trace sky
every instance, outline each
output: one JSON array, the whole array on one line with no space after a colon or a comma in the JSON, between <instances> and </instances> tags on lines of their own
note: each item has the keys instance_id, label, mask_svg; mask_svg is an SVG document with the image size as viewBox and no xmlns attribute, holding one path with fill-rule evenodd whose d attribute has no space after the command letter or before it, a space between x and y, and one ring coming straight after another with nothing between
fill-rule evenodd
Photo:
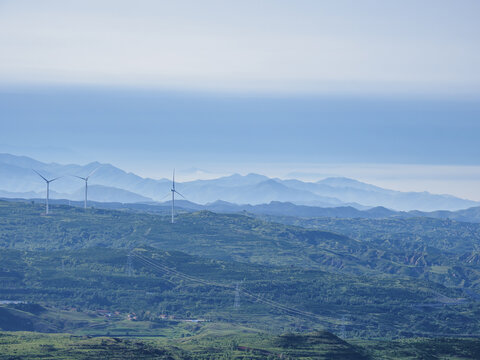
<instances>
[{"instance_id":1,"label":"sky","mask_svg":"<svg viewBox=\"0 0 480 360\"><path fill-rule=\"evenodd\" d=\"M480 134L480 25L478 18L480 3L476 0L410 0L394 1L374 0L176 1L147 0L127 1L48 1L0 0L0 151L31 156L47 162L84 163L96 160L111 163L144 176L165 177L175 165L186 178L215 176L219 174L258 172L274 176L294 176L312 180L327 176L348 176L395 189L440 192L480 200L480 150L477 139Z\"/></svg>"},{"instance_id":2,"label":"sky","mask_svg":"<svg viewBox=\"0 0 480 360\"><path fill-rule=\"evenodd\" d=\"M0 0L0 44L2 49L0 74L5 82L128 85L186 89L279 92L408 92L446 93L459 92L478 92L480 81L478 66L480 55L478 41L480 30L478 23L480 4L477 0L409 0L395 1L373 0L260 0L231 1L227 0L137 0L112 0L52 1Z\"/></svg>"}]
</instances>

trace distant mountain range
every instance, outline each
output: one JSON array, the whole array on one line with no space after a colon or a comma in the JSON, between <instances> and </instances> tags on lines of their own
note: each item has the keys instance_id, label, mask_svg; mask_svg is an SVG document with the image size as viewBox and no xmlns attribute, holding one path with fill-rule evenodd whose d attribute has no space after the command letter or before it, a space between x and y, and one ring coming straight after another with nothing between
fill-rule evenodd
<instances>
[{"instance_id":1,"label":"distant mountain range","mask_svg":"<svg viewBox=\"0 0 480 360\"><path fill-rule=\"evenodd\" d=\"M398 211L390 210L384 207L375 207L364 210L360 210L350 206L334 207L325 208L301 205L296 205L292 203L272 202L268 204L252 205L238 205L220 201L203 206L201 206L183 201L177 204L184 209L189 210L207 210L219 213L234 213L245 212L256 215L267 215L281 217L316 218L322 217L337 218L342 218L346 219L351 218L381 219L388 218L403 218L426 217L440 219L447 219L464 222L480 223L480 207L474 207L466 209L454 211L440 210L429 212L415 210L409 211Z\"/></svg>"},{"instance_id":2,"label":"distant mountain range","mask_svg":"<svg viewBox=\"0 0 480 360\"><path fill-rule=\"evenodd\" d=\"M227 207L226 203L255 205L268 204L292 203L284 206L301 205L313 208L329 208L348 207L349 211L357 211L379 206L398 211L418 210L423 211L448 210L453 211L478 206L479 202L459 198L449 195L437 195L426 192L403 192L385 189L348 178L329 178L314 182L305 182L294 179L285 180L256 174L241 175L236 174L211 180L196 180L177 184L177 188L190 202L198 204L208 204L212 207ZM83 199L83 181L70 175L85 176L98 168L89 183L89 199L94 201L127 203L146 202L158 202L166 199L170 192L171 179L158 180L141 177L132 173L128 173L112 165L95 162L86 165L45 163L27 157L8 154L0 154L0 197L11 198L43 198L45 191L45 184L31 169L37 170L49 178L63 176L51 185L51 198L77 200ZM313 211L297 207L294 211ZM242 206L248 211L248 206Z\"/></svg>"},{"instance_id":3,"label":"distant mountain range","mask_svg":"<svg viewBox=\"0 0 480 360\"><path fill-rule=\"evenodd\" d=\"M184 213L203 211L232 214L239 213L248 214L269 220L288 224L295 223L295 219L335 218L342 219L367 219L422 218L447 219L461 222L480 223L480 207L475 207L454 211L443 210L430 212L424 212L416 210L406 212L390 210L383 207L375 207L364 210L360 210L350 206L332 207L318 207L301 205L285 202L272 202L268 204L252 205L241 205L220 201L203 205L183 200L176 200L176 211ZM145 212L170 215L171 209L171 200L162 203L154 202L134 202L130 203L110 202L102 202L90 201L89 206L100 209L126 210L137 212ZM50 204L59 205L67 205L83 207L83 201L74 201L63 199L53 199ZM44 203L44 199L32 197L32 201ZM10 201L25 201L25 198L11 198ZM10 200L2 196L0 191L0 199Z\"/></svg>"}]
</instances>

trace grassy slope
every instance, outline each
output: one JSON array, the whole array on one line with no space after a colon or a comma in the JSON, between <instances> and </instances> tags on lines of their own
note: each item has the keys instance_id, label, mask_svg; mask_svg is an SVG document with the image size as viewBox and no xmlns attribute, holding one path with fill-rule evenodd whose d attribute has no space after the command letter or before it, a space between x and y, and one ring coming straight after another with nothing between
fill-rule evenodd
<instances>
[{"instance_id":1,"label":"grassy slope","mask_svg":"<svg viewBox=\"0 0 480 360\"><path fill-rule=\"evenodd\" d=\"M393 275L401 277L414 277L429 280L456 287L480 288L480 256L475 257L476 246L480 246L480 230L465 228L453 222L450 235L437 229L438 224L423 220L415 225L406 236L399 232L400 225L390 227L390 222L370 228L368 234L359 237L360 241L327 231L311 230L262 221L241 215L229 215L204 212L182 215L174 225L170 224L168 218L150 214L103 210L84 210L64 206L54 208L51 216L41 216L42 206L25 203L10 203L0 201L0 247L22 249L76 249L92 247L129 248L144 244L167 250L177 250L192 254L223 260L255 263L259 264L323 269L328 271L362 275ZM359 220L351 220L351 228L343 221L330 219L337 226L333 230L358 236ZM464 250L460 253L450 252L438 244L449 242ZM414 232L418 232L417 239L412 238ZM442 223L443 220L432 220Z\"/></svg>"},{"instance_id":2,"label":"grassy slope","mask_svg":"<svg viewBox=\"0 0 480 360\"><path fill-rule=\"evenodd\" d=\"M68 251L27 252L18 250L4 250L0 252L2 295L4 299L38 302L48 309L69 309L73 307L93 317L75 317L76 311L33 314L29 321L43 326L20 328L27 330L39 330L51 328L55 331L72 331L85 334L163 333L166 322L156 321L144 324L124 322L128 312L134 312L146 320L156 319L161 314L174 315L181 318L205 318L212 321L229 322L248 325L275 332L325 328L338 332L345 321L349 333L359 335L427 334L439 330L455 334L475 332L479 326L476 315L480 310L477 304L468 302L448 305L444 301L453 301L459 293L436 284L407 279L395 280L334 274L321 271L287 267L269 267L261 265L218 261L193 256L178 252L164 252L149 248L137 249L147 261L210 282L222 283L226 288L196 283L162 271L146 262L133 258L134 275L126 275L127 250L94 248ZM293 314L256 301L244 293L243 289L264 299L317 314L317 319ZM241 308L233 312L234 285L242 279ZM122 314L108 321L94 312L100 308L118 312ZM8 317L4 317L3 324L7 323Z\"/></svg>"},{"instance_id":3,"label":"grassy slope","mask_svg":"<svg viewBox=\"0 0 480 360\"><path fill-rule=\"evenodd\" d=\"M319 332L300 335L290 334L275 336L262 333L253 334L229 327L209 329L198 335L192 337L176 340L155 339L151 338L135 339L104 337L95 338L74 336L66 334L44 334L21 332L0 333L0 359L28 359L35 358L78 359L187 359L195 360L206 359L273 359L282 357L286 359L337 359L341 360L384 359L430 359L454 359L458 360L477 359L480 351L480 341L472 339L425 339L421 338L391 341L360 341L346 342L326 332Z\"/></svg>"},{"instance_id":4,"label":"grassy slope","mask_svg":"<svg viewBox=\"0 0 480 360\"><path fill-rule=\"evenodd\" d=\"M232 312L233 292L189 283L170 275L166 277L140 262L134 263L135 271L133 278L126 276L125 267L128 250L140 245L149 245L167 252L147 248L149 256L190 275L231 284L246 277L244 287L269 299L319 314L337 332L344 323L350 336L406 335L444 333L459 334L478 333L479 306L473 301L457 304L454 299L462 295L458 289L449 289L431 282L412 280L425 269L439 275L436 279L448 284L448 279L456 279L459 271L468 272L467 279L476 278L477 265L454 264L457 273L451 272L452 264L457 258L432 252L428 253L443 261L426 265L412 264L399 247L397 253L386 251L381 242L352 240L346 236L265 222L240 215L219 215L206 212L182 215L173 227L166 217L115 211L54 207L52 216L41 216L41 207L29 204L0 202L0 248L0 281L3 298L36 301L46 306L46 312L38 315L8 306L9 315L36 326L29 329L45 331L67 329L81 333L159 333L171 337L187 336L184 346L201 334L206 325L169 324L147 319L165 312L185 317L208 316L217 323L234 323L270 331L294 331L316 328L315 324L243 298L241 311ZM91 312L99 307L120 311L124 315L131 311L141 312L145 320L134 324L123 319L106 320ZM59 310L73 306L82 308L82 313ZM172 250L180 250L205 257L194 257ZM387 269L391 273L378 276ZM380 345L370 343L372 349Z\"/></svg>"},{"instance_id":5,"label":"grassy slope","mask_svg":"<svg viewBox=\"0 0 480 360\"><path fill-rule=\"evenodd\" d=\"M23 332L17 333L0 333L0 359L17 359L50 358L70 360L93 359L185 359L183 352L176 349L169 349L159 346L153 346L144 342L135 340L131 341L107 337L101 338L95 338L81 337L63 334L43 334Z\"/></svg>"}]
</instances>

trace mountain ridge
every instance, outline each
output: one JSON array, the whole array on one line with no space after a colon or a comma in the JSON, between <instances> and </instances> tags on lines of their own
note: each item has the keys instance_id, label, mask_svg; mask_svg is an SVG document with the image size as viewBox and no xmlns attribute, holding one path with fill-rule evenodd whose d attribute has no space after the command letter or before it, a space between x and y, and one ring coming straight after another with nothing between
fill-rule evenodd
<instances>
[{"instance_id":1,"label":"mountain ridge","mask_svg":"<svg viewBox=\"0 0 480 360\"><path fill-rule=\"evenodd\" d=\"M234 204L220 200L203 205L180 199L175 199L176 212L185 212L208 211L229 214L247 213L253 216L270 216L281 222L283 218L300 219L333 218L340 219L395 219L426 218L446 220L469 223L480 223L480 206L456 211L443 211L423 212L415 210L407 212L388 209L380 206L362 210L357 209L351 206L331 207L317 207L298 205L292 203L272 202L267 204L251 205L242 205ZM171 213L171 200L163 202L148 201L136 202L101 202L89 200L89 206L101 209L117 209L155 213ZM13 196L23 194L13 194L9 197L3 196L4 192L0 191L0 200L25 202L30 201L44 203L44 198L32 196L28 200L21 196ZM83 207L83 200L79 199L72 200L64 199L50 199L50 205L56 204L78 206Z\"/></svg>"},{"instance_id":2,"label":"mountain ridge","mask_svg":"<svg viewBox=\"0 0 480 360\"><path fill-rule=\"evenodd\" d=\"M439 195L426 192L404 192L385 189L353 179L338 177L332 177L313 182L305 182L295 179L279 179L253 173L242 175L236 173L231 175L209 180L196 180L176 183L177 189L189 200L198 204L206 204L221 200L231 203L256 205L267 204L273 201L290 202L299 205L319 207L332 207L351 206L360 210L380 206L398 211L408 211L412 210L427 211L445 210L454 211L479 206L480 202L463 199L449 195ZM28 157L9 154L0 154L0 172L6 176L0 177L0 197L18 197L14 194L44 193L44 183L31 169L39 170L47 177L63 176L52 185L52 199L61 193L63 197L69 197L78 192L83 183L77 179L73 179L71 175L84 176L98 168L88 184L104 186L113 194L109 197L104 194L101 201L113 202L134 202L118 195L119 191L113 192L113 188L128 191L136 201L160 201L170 193L171 181L167 179L144 178L131 172L127 172L110 164L102 164L98 162L91 162L85 165L70 164L44 163ZM91 199L100 201L93 193Z\"/></svg>"}]
</instances>

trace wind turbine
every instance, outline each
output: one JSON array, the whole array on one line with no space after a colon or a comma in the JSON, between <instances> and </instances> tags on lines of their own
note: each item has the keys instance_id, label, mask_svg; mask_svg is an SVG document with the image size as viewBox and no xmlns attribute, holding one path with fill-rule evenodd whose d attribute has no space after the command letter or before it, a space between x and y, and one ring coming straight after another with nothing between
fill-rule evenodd
<instances>
[{"instance_id":1,"label":"wind turbine","mask_svg":"<svg viewBox=\"0 0 480 360\"><path fill-rule=\"evenodd\" d=\"M31 169L45 181L47 186L46 193L46 210L45 214L48 215L49 211L49 189L50 183L60 178L60 177L55 178L48 180L37 171L33 169Z\"/></svg>"},{"instance_id":2,"label":"wind turbine","mask_svg":"<svg viewBox=\"0 0 480 360\"><path fill-rule=\"evenodd\" d=\"M84 205L84 209L88 208L87 207L87 201L88 185L88 181L91 175L92 175L101 167L97 167L97 168L90 172L86 177L82 177L74 175L76 177L85 181L85 194Z\"/></svg>"},{"instance_id":3,"label":"wind turbine","mask_svg":"<svg viewBox=\"0 0 480 360\"><path fill-rule=\"evenodd\" d=\"M171 218L171 222L173 225L174 221L174 211L175 193L176 193L185 199L185 197L175 189L175 168L173 171L172 188L171 187L172 201Z\"/></svg>"}]
</instances>

